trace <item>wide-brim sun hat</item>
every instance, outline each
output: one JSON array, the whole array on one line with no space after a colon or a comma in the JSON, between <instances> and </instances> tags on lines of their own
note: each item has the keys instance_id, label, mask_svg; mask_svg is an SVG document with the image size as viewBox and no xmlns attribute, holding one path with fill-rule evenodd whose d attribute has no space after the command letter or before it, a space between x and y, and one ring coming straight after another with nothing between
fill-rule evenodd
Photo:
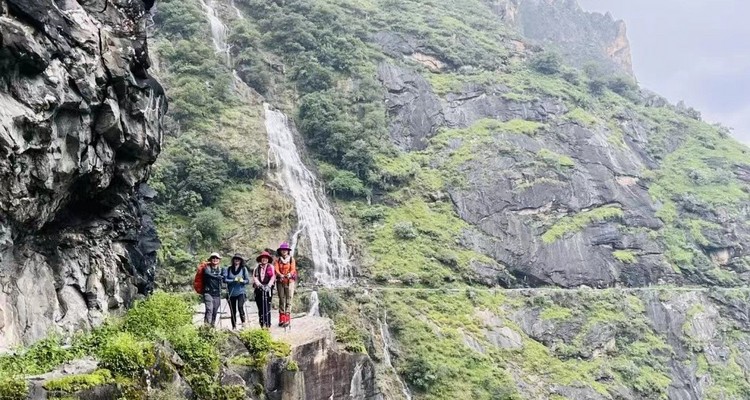
<instances>
[{"instance_id":1,"label":"wide-brim sun hat","mask_svg":"<svg viewBox=\"0 0 750 400\"><path fill-rule=\"evenodd\" d=\"M257 257L256 258L256 262L261 262L261 259L265 257L266 258L268 258L269 262L274 260L270 253L264 251Z\"/></svg>"},{"instance_id":2,"label":"wide-brim sun hat","mask_svg":"<svg viewBox=\"0 0 750 400\"><path fill-rule=\"evenodd\" d=\"M281 250L288 250L291 254L291 250L292 250L290 246L287 242L282 242L276 252L278 253L279 255Z\"/></svg>"},{"instance_id":3,"label":"wide-brim sun hat","mask_svg":"<svg viewBox=\"0 0 750 400\"><path fill-rule=\"evenodd\" d=\"M211 260L209 259L215 258L220 259L222 258L220 254L218 252L214 252L213 254L212 252L208 259Z\"/></svg>"},{"instance_id":4,"label":"wide-brim sun hat","mask_svg":"<svg viewBox=\"0 0 750 400\"><path fill-rule=\"evenodd\" d=\"M241 259L239 260L245 261L245 260L244 256L240 253L235 253L232 258L232 260L237 259Z\"/></svg>"}]
</instances>

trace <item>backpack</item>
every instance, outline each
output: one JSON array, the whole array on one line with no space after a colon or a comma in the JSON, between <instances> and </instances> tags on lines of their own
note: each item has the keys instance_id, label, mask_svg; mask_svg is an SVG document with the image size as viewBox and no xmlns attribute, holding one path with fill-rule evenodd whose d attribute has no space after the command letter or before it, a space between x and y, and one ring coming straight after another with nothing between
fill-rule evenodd
<instances>
[{"instance_id":1,"label":"backpack","mask_svg":"<svg viewBox=\"0 0 750 400\"><path fill-rule=\"evenodd\" d=\"M193 287L197 294L203 294L204 288L204 276L203 272L207 265L206 261L201 263L198 267L197 271L194 278Z\"/></svg>"}]
</instances>

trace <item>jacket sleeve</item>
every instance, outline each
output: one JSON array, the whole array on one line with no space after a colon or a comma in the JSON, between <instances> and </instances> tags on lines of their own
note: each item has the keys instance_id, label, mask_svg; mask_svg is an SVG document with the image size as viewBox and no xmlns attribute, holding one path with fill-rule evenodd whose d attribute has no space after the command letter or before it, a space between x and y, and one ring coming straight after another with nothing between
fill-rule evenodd
<instances>
[{"instance_id":1,"label":"jacket sleeve","mask_svg":"<svg viewBox=\"0 0 750 400\"><path fill-rule=\"evenodd\" d=\"M298 277L298 273L296 265L296 259L293 257L292 256L291 263L291 272L290 272L292 281L293 280L296 281Z\"/></svg>"},{"instance_id":2,"label":"jacket sleeve","mask_svg":"<svg viewBox=\"0 0 750 400\"><path fill-rule=\"evenodd\" d=\"M276 274L274 270L272 269L271 268L272 274L271 278L268 284L269 286L273 286L275 284L276 278Z\"/></svg>"},{"instance_id":3,"label":"jacket sleeve","mask_svg":"<svg viewBox=\"0 0 750 400\"><path fill-rule=\"evenodd\" d=\"M254 287L258 287L262 286L260 281L258 280L256 271L258 270L258 266L256 266L253 270L253 274L252 272L253 278L253 285Z\"/></svg>"},{"instance_id":4,"label":"jacket sleeve","mask_svg":"<svg viewBox=\"0 0 750 400\"><path fill-rule=\"evenodd\" d=\"M232 280L229 279L229 267L222 269L222 276L225 283L232 283Z\"/></svg>"},{"instance_id":5,"label":"jacket sleeve","mask_svg":"<svg viewBox=\"0 0 750 400\"><path fill-rule=\"evenodd\" d=\"M242 269L243 281L242 285L246 285L249 283L250 283L249 273L246 267L245 267Z\"/></svg>"},{"instance_id":6,"label":"jacket sleeve","mask_svg":"<svg viewBox=\"0 0 750 400\"><path fill-rule=\"evenodd\" d=\"M277 259L273 264L274 266L274 271L275 275L279 275L280 273L280 264Z\"/></svg>"},{"instance_id":7,"label":"jacket sleeve","mask_svg":"<svg viewBox=\"0 0 750 400\"><path fill-rule=\"evenodd\" d=\"M221 271L217 274L215 274L211 272L211 268L205 268L204 270L204 274L213 279L217 279L222 280L223 278L222 272Z\"/></svg>"}]
</instances>

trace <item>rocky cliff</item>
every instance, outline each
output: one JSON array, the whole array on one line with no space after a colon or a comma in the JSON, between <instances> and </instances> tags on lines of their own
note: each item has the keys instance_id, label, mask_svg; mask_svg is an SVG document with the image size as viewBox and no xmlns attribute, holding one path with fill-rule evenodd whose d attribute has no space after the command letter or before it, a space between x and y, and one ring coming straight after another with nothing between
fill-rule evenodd
<instances>
[{"instance_id":1,"label":"rocky cliff","mask_svg":"<svg viewBox=\"0 0 750 400\"><path fill-rule=\"evenodd\" d=\"M615 21L611 15L585 12L578 4L576 0L516 0L508 2L517 7L512 13L505 14L513 17L508 21L516 24L526 38L545 47L559 50L569 64L581 67L592 63L601 66L609 73L618 72L633 76L632 56L625 22L621 20Z\"/></svg>"},{"instance_id":2,"label":"rocky cliff","mask_svg":"<svg viewBox=\"0 0 750 400\"><path fill-rule=\"evenodd\" d=\"M152 287L157 242L150 219L143 213L142 200L153 196L147 187L140 187L161 149L160 119L166 109L163 89L147 72L149 67L145 21L146 8L142 1L54 2L50 0L1 0L0 11L0 288L0 348L34 341L56 331L68 334L101 322L111 312L126 306L137 293L148 293Z\"/></svg>"}]
</instances>

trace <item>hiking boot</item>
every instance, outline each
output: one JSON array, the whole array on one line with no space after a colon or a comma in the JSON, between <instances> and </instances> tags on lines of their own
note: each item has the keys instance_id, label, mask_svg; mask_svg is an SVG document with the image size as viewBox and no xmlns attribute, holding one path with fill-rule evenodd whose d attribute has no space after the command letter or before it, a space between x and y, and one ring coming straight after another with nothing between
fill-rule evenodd
<instances>
[{"instance_id":1,"label":"hiking boot","mask_svg":"<svg viewBox=\"0 0 750 400\"><path fill-rule=\"evenodd\" d=\"M285 322L285 314L283 313L279 313L279 320L278 325L279 327L283 327Z\"/></svg>"}]
</instances>

